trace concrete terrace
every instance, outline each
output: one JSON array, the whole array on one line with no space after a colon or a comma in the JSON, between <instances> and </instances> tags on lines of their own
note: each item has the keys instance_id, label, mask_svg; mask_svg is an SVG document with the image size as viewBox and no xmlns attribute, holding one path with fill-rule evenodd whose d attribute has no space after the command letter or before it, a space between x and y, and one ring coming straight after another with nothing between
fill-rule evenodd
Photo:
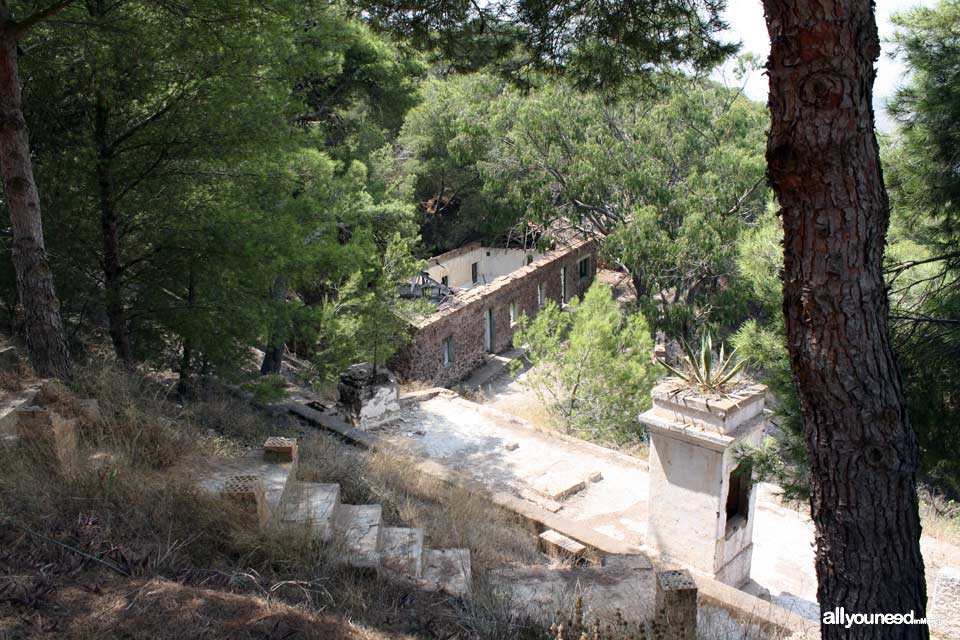
<instances>
[{"instance_id":1,"label":"concrete terrace","mask_svg":"<svg viewBox=\"0 0 960 640\"><path fill-rule=\"evenodd\" d=\"M377 434L412 453L479 481L492 491L508 492L607 536L654 554L645 544L649 488L647 461L579 440L537 430L533 426L502 411L448 395L439 395L423 402L406 404L400 421ZM804 513L781 505L774 486L760 484L754 526L754 548L751 579L745 590L754 595L769 592L772 602L814 621L819 618L813 557L813 525ZM942 564L955 564L960 554L956 548L924 536L923 549L929 576L934 577Z\"/></svg>"}]
</instances>

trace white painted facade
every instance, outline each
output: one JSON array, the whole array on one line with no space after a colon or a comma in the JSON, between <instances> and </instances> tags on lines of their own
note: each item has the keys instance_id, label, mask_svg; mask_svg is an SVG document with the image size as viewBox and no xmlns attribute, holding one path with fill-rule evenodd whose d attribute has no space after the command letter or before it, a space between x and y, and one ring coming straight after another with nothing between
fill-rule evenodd
<instances>
[{"instance_id":1,"label":"white painted facade","mask_svg":"<svg viewBox=\"0 0 960 640\"><path fill-rule=\"evenodd\" d=\"M487 284L499 277L507 275L542 257L542 254L532 250L493 248L478 246L470 250L450 257L440 256L431 262L427 270L431 278L439 282L446 282L447 286L464 289ZM474 281L474 264L476 264L476 281Z\"/></svg>"}]
</instances>

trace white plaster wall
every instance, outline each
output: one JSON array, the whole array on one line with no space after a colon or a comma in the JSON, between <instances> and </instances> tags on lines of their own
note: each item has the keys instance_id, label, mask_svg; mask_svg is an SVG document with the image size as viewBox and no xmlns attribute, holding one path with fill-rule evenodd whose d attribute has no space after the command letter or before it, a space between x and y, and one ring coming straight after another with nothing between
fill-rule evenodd
<instances>
[{"instance_id":1,"label":"white plaster wall","mask_svg":"<svg viewBox=\"0 0 960 640\"><path fill-rule=\"evenodd\" d=\"M655 433L651 433L649 516L647 543L657 549L660 553L710 574L715 571L716 553L715 542L725 506L721 502L724 463L722 453Z\"/></svg>"},{"instance_id":2,"label":"white plaster wall","mask_svg":"<svg viewBox=\"0 0 960 640\"><path fill-rule=\"evenodd\" d=\"M377 387L370 398L365 399L361 407L359 428L364 429L380 425L398 419L400 410L398 389L395 383Z\"/></svg>"},{"instance_id":3,"label":"white plaster wall","mask_svg":"<svg viewBox=\"0 0 960 640\"><path fill-rule=\"evenodd\" d=\"M718 520L717 541L717 550L715 564L715 571L719 571L748 547L752 545L752 537L759 486L753 480L749 500L747 522L730 534L730 538L726 537L726 509L725 500ZM739 464L733 448L728 448L724 453L724 470L722 481L721 495L725 497L729 489L729 483L730 475ZM759 430L743 440L754 446L758 445L763 433Z\"/></svg>"},{"instance_id":4,"label":"white plaster wall","mask_svg":"<svg viewBox=\"0 0 960 640\"><path fill-rule=\"evenodd\" d=\"M449 276L449 286L460 288L469 288L473 286L471 265L476 262L478 266L478 285L486 284L501 276L509 274L527 265L527 256L532 255L535 261L543 255L532 251L526 251L519 249L502 249L481 247L445 261L439 265L429 267L427 271L431 277L439 282L443 276Z\"/></svg>"}]
</instances>

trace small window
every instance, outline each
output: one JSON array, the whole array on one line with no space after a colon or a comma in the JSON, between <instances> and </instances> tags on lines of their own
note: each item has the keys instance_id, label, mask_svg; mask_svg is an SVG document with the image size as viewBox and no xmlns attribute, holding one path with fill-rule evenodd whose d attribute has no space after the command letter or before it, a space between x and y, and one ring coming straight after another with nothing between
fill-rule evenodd
<instances>
[{"instance_id":1,"label":"small window","mask_svg":"<svg viewBox=\"0 0 960 640\"><path fill-rule=\"evenodd\" d=\"M509 307L509 317L511 326L516 324L517 320L517 305L515 301L511 301Z\"/></svg>"},{"instance_id":2,"label":"small window","mask_svg":"<svg viewBox=\"0 0 960 640\"><path fill-rule=\"evenodd\" d=\"M475 262L471 264L471 275L473 283L477 283L479 279L479 273L478 264L479 263Z\"/></svg>"},{"instance_id":3,"label":"small window","mask_svg":"<svg viewBox=\"0 0 960 640\"><path fill-rule=\"evenodd\" d=\"M752 486L752 466L747 462L741 462L730 474L726 504L726 534L729 535L747 521L749 511L750 497Z\"/></svg>"},{"instance_id":4,"label":"small window","mask_svg":"<svg viewBox=\"0 0 960 640\"><path fill-rule=\"evenodd\" d=\"M589 277L590 273L590 257L588 256L579 261L578 265L579 271L579 276L581 279Z\"/></svg>"},{"instance_id":5,"label":"small window","mask_svg":"<svg viewBox=\"0 0 960 640\"><path fill-rule=\"evenodd\" d=\"M442 349L443 365L448 368L454 361L453 340L453 336L447 336L442 343Z\"/></svg>"},{"instance_id":6,"label":"small window","mask_svg":"<svg viewBox=\"0 0 960 640\"><path fill-rule=\"evenodd\" d=\"M449 277L448 275L444 275L441 279L441 283L445 286L449 287Z\"/></svg>"},{"instance_id":7,"label":"small window","mask_svg":"<svg viewBox=\"0 0 960 640\"><path fill-rule=\"evenodd\" d=\"M545 302L544 287L544 283L540 282L537 286L537 304L538 308L542 308L544 306Z\"/></svg>"}]
</instances>

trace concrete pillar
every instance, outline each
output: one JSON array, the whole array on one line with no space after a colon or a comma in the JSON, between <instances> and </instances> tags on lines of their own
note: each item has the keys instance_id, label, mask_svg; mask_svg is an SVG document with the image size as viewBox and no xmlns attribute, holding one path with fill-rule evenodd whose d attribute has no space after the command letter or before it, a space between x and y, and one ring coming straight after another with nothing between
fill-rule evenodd
<instances>
[{"instance_id":1,"label":"concrete pillar","mask_svg":"<svg viewBox=\"0 0 960 640\"><path fill-rule=\"evenodd\" d=\"M0 372L5 373L19 373L19 356L17 348L12 346L8 346L0 349Z\"/></svg>"},{"instance_id":2,"label":"concrete pillar","mask_svg":"<svg viewBox=\"0 0 960 640\"><path fill-rule=\"evenodd\" d=\"M650 433L650 484L647 544L666 559L738 588L749 579L752 551L752 533L756 497L750 469L738 464L734 450L741 443L758 443L762 435L766 386L754 385L724 396L699 393L678 379L669 379L653 389L653 407L639 417Z\"/></svg>"},{"instance_id":3,"label":"concrete pillar","mask_svg":"<svg viewBox=\"0 0 960 640\"><path fill-rule=\"evenodd\" d=\"M939 634L944 638L960 638L960 568L945 566L940 569L938 573L932 601L928 614L931 621L930 627L935 634Z\"/></svg>"},{"instance_id":4,"label":"concrete pillar","mask_svg":"<svg viewBox=\"0 0 960 640\"><path fill-rule=\"evenodd\" d=\"M35 453L45 459L63 465L71 464L76 460L78 441L77 420L65 418L55 411L35 406L18 409L16 415L16 430L21 442L32 448Z\"/></svg>"},{"instance_id":5,"label":"concrete pillar","mask_svg":"<svg viewBox=\"0 0 960 640\"><path fill-rule=\"evenodd\" d=\"M697 624L697 585L687 570L666 570L657 572L656 577L655 607L657 625L661 632L663 640L695 640Z\"/></svg>"},{"instance_id":6,"label":"concrete pillar","mask_svg":"<svg viewBox=\"0 0 960 640\"><path fill-rule=\"evenodd\" d=\"M398 382L394 374L381 365L375 368L367 362L351 366L341 375L338 387L337 406L346 419L359 429L366 429L382 425L398 419L400 411Z\"/></svg>"}]
</instances>

